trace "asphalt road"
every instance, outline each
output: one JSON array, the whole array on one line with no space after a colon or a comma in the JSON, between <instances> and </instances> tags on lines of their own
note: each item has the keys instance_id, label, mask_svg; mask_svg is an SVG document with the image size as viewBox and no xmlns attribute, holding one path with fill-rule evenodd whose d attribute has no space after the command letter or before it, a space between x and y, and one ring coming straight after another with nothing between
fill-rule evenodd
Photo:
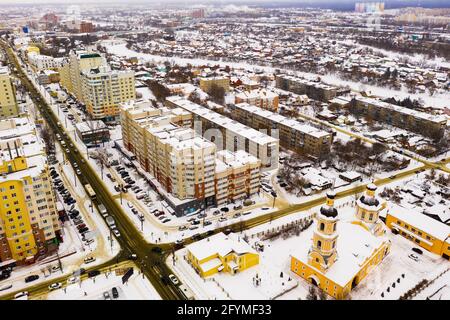
<instances>
[{"instance_id":1,"label":"asphalt road","mask_svg":"<svg viewBox=\"0 0 450 320\"><path fill-rule=\"evenodd\" d=\"M96 193L96 199L92 201L95 206L102 204L106 207L108 214L115 218L117 227L121 234L117 239L123 252L119 258L124 259L132 253L136 254L138 258L136 262L163 299L184 299L184 296L177 286L172 285L171 283L165 284L161 281L161 277L166 277L173 272L164 263L164 255L160 253L152 251L155 246L146 242L128 218L120 206L114 199L106 186L96 172L83 157L69 136L64 130L62 125L57 126L59 121L42 96L24 73L11 48L5 48L2 42L2 46L6 49L9 61L13 63L16 69L12 69L30 94L33 101L53 133L61 136L65 142L69 152L65 151L66 159L72 163L76 162L81 170L82 174L78 177L83 185L90 184ZM170 249L170 245L161 245L161 249L165 250ZM27 291L34 293L34 287L30 287ZM48 286L48 283L43 283L36 287ZM113 259L110 264L117 262ZM14 293L7 296L12 297ZM71 143L74 147L69 147Z\"/></svg>"}]
</instances>

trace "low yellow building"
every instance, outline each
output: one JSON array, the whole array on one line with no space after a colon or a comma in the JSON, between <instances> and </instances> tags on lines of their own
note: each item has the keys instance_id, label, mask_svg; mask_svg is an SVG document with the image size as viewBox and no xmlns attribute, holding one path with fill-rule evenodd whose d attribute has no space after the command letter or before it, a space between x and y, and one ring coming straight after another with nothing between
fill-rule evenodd
<instances>
[{"instance_id":1,"label":"low yellow building","mask_svg":"<svg viewBox=\"0 0 450 320\"><path fill-rule=\"evenodd\" d=\"M443 257L448 260L450 260L450 226L447 225L413 209L406 208L396 205L392 205L387 209L386 218L386 224L395 234L399 234L427 250Z\"/></svg>"},{"instance_id":2,"label":"low yellow building","mask_svg":"<svg viewBox=\"0 0 450 320\"><path fill-rule=\"evenodd\" d=\"M343 299L380 263L389 252L390 243L385 237L377 237L365 228L351 219L347 221L339 221L338 212L334 205L334 193L328 192L326 205L322 206L316 216L316 222L311 229L306 230L305 238L312 238L312 245L306 241L300 242L291 256L291 271L313 284L319 287L328 294L337 299Z\"/></svg>"},{"instance_id":3,"label":"low yellow building","mask_svg":"<svg viewBox=\"0 0 450 320\"><path fill-rule=\"evenodd\" d=\"M199 275L204 278L215 274L219 272L225 272L233 274L243 271L255 265L259 264L259 256L257 252L248 245L245 241L236 239L232 234L227 236L223 233L219 233L212 236L187 246L187 259Z\"/></svg>"}]
</instances>

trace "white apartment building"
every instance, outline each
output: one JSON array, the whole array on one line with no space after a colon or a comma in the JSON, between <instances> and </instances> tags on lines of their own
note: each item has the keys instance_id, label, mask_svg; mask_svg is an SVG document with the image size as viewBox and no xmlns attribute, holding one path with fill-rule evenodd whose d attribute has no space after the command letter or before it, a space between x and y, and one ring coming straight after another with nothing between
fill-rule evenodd
<instances>
[{"instance_id":1,"label":"white apartment building","mask_svg":"<svg viewBox=\"0 0 450 320\"><path fill-rule=\"evenodd\" d=\"M64 64L66 59L62 58L55 58L51 56L43 55L39 54L35 52L31 52L29 53L28 54L28 61L29 63L35 71L40 71L52 69L56 69L61 68Z\"/></svg>"}]
</instances>

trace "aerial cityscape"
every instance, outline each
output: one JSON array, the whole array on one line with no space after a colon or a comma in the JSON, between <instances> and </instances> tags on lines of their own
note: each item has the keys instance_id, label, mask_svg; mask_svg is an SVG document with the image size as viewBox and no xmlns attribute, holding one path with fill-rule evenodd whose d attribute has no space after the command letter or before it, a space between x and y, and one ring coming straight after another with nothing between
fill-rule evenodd
<instances>
[{"instance_id":1,"label":"aerial cityscape","mask_svg":"<svg viewBox=\"0 0 450 320\"><path fill-rule=\"evenodd\" d=\"M450 300L450 1L365 1L361 0L275 1L94 1L0 1L0 300ZM178 314L200 314L208 309L189 310L188 303Z\"/></svg>"}]
</instances>

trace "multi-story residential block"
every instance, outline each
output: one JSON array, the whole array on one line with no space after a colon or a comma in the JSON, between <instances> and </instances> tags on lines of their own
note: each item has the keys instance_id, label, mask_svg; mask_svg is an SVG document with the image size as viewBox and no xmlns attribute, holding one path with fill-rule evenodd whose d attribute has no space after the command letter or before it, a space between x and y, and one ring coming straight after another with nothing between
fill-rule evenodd
<instances>
[{"instance_id":1,"label":"multi-story residential block","mask_svg":"<svg viewBox=\"0 0 450 320\"><path fill-rule=\"evenodd\" d=\"M10 75L9 71L7 67L0 67L0 119L3 119L11 117L18 116L19 114L19 109L16 98L15 88Z\"/></svg>"},{"instance_id":2,"label":"multi-story residential block","mask_svg":"<svg viewBox=\"0 0 450 320\"><path fill-rule=\"evenodd\" d=\"M179 216L202 209L206 207L251 196L259 191L259 174L260 164L259 160L244 152L236 154L216 153L216 145L202 137L190 128L192 123L192 114L180 108L169 109L165 108L156 109L148 102L131 102L122 106L121 118L123 143L126 149L134 154L141 167L153 176L163 191L163 195L175 214Z\"/></svg>"},{"instance_id":3,"label":"multi-story residential block","mask_svg":"<svg viewBox=\"0 0 450 320\"><path fill-rule=\"evenodd\" d=\"M375 99L361 96L357 96L352 99L349 104L349 110L351 111L370 116L374 119L391 125L413 131L434 138L442 136L447 125L447 118L443 115L435 115L396 105Z\"/></svg>"},{"instance_id":4,"label":"multi-story residential block","mask_svg":"<svg viewBox=\"0 0 450 320\"><path fill-rule=\"evenodd\" d=\"M55 199L52 188L43 144L36 135L34 124L30 123L27 118L13 118L0 121L0 198L2 199L0 209L0 262L10 261L17 264L30 263L38 256L57 249L58 244L61 239L61 227L59 222Z\"/></svg>"},{"instance_id":5,"label":"multi-story residential block","mask_svg":"<svg viewBox=\"0 0 450 320\"><path fill-rule=\"evenodd\" d=\"M263 109L272 111L277 113L279 102L279 95L266 89L255 89L257 90L246 91L239 93L235 97L235 104L242 103L246 103L257 106Z\"/></svg>"},{"instance_id":6,"label":"multi-story residential block","mask_svg":"<svg viewBox=\"0 0 450 320\"><path fill-rule=\"evenodd\" d=\"M67 60L61 68L60 67L61 85L63 86L71 93L75 95L78 100L83 101L82 91L81 78L81 71L86 70L94 69L106 64L104 57L97 53L89 53L85 51L71 51Z\"/></svg>"},{"instance_id":7,"label":"multi-story residential block","mask_svg":"<svg viewBox=\"0 0 450 320\"><path fill-rule=\"evenodd\" d=\"M68 61L60 70L61 84L79 100L85 104L90 115L95 119L115 120L120 112L118 105L131 100L136 99L134 75L133 71L123 71L111 70L107 64L105 59L99 53L77 52L71 52L69 56Z\"/></svg>"},{"instance_id":8,"label":"multi-story residential block","mask_svg":"<svg viewBox=\"0 0 450 320\"><path fill-rule=\"evenodd\" d=\"M449 226L422 213L410 208L405 208L398 205L391 205L387 208L386 219L386 226L390 228L393 233L401 235L407 239L427 250L441 256L450 261L450 226Z\"/></svg>"},{"instance_id":9,"label":"multi-story residential block","mask_svg":"<svg viewBox=\"0 0 450 320\"><path fill-rule=\"evenodd\" d=\"M309 98L320 101L327 102L332 99L338 94L339 90L338 88L324 84L320 82L315 82L304 79L291 76L287 75L276 75L276 87L280 89L293 92L300 95L306 94Z\"/></svg>"},{"instance_id":10,"label":"multi-story residential block","mask_svg":"<svg viewBox=\"0 0 450 320\"><path fill-rule=\"evenodd\" d=\"M28 53L28 61L31 66L35 71L39 71L52 69L57 69L62 67L64 63L65 58L55 58L51 56L43 55L40 54L35 52L32 52Z\"/></svg>"},{"instance_id":11,"label":"multi-story residential block","mask_svg":"<svg viewBox=\"0 0 450 320\"><path fill-rule=\"evenodd\" d=\"M259 264L259 255L250 245L243 240L239 240L232 234L227 236L222 232L202 240L191 244L187 246L187 252L186 256L188 261L200 276L204 278L215 274L219 272L224 272L234 274L241 272L255 265Z\"/></svg>"},{"instance_id":12,"label":"multi-story residential block","mask_svg":"<svg viewBox=\"0 0 450 320\"><path fill-rule=\"evenodd\" d=\"M227 150L222 150L217 152L217 156L215 172L215 180L216 204L219 205L239 200L253 195L259 192L260 182L260 160L244 151L231 152Z\"/></svg>"},{"instance_id":13,"label":"multi-story residential block","mask_svg":"<svg viewBox=\"0 0 450 320\"><path fill-rule=\"evenodd\" d=\"M87 108L88 113L95 119L115 120L120 113L119 104L136 99L134 71L122 71L112 70L107 66L101 66L97 68L82 71L81 80L83 100Z\"/></svg>"},{"instance_id":14,"label":"multi-story residential block","mask_svg":"<svg viewBox=\"0 0 450 320\"><path fill-rule=\"evenodd\" d=\"M193 114L194 118L194 127L197 133L201 134L211 140L213 140L220 150L225 149L234 152L242 150L252 155L261 160L261 167L264 169L275 169L278 167L279 155L279 140L264 133L256 130L231 119L209 109L194 103L182 97L176 96L171 96L166 99L167 104L171 107L179 107Z\"/></svg>"},{"instance_id":15,"label":"multi-story residential block","mask_svg":"<svg viewBox=\"0 0 450 320\"><path fill-rule=\"evenodd\" d=\"M188 112L181 109L153 108L151 101L141 101L139 102L131 101L121 106L121 121L122 137L125 148L135 154L138 162L146 171L150 171L150 166L148 150L147 130L153 128L172 123L181 127L191 127L192 123L192 115Z\"/></svg>"},{"instance_id":16,"label":"multi-story residential block","mask_svg":"<svg viewBox=\"0 0 450 320\"><path fill-rule=\"evenodd\" d=\"M278 134L280 145L288 149L320 159L329 154L333 139L333 134L306 123L302 123L296 120L287 118L279 114L275 113L245 103L241 103L232 106L233 115L234 119L248 126L258 130L266 130L268 134L274 136L273 130L278 130Z\"/></svg>"},{"instance_id":17,"label":"multi-story residential block","mask_svg":"<svg viewBox=\"0 0 450 320\"><path fill-rule=\"evenodd\" d=\"M200 82L199 83L201 90L208 93L210 92L212 86L215 85L224 89L225 92L229 92L230 88L230 82L229 78L223 77L206 77L208 78L202 77L204 78L200 78Z\"/></svg>"}]
</instances>

